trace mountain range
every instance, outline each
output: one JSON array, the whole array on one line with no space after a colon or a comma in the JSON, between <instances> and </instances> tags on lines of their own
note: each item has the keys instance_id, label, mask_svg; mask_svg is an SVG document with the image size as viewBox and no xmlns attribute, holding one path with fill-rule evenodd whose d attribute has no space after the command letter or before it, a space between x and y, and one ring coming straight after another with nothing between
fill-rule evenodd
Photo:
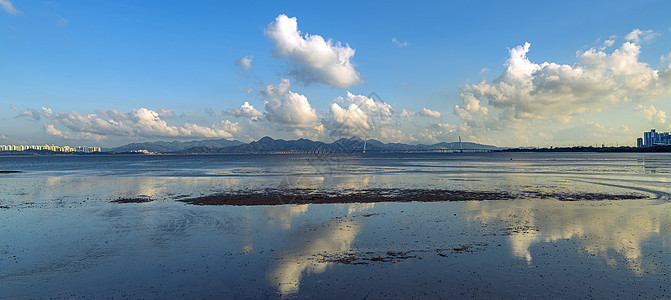
<instances>
[{"instance_id":1,"label":"mountain range","mask_svg":"<svg viewBox=\"0 0 671 300\"><path fill-rule=\"evenodd\" d=\"M128 152L142 150L146 150L150 152L165 153L174 152L194 147L219 148L241 145L245 143L236 140L216 139L214 140L205 140L184 142L176 141L169 142L161 141L137 143L132 143L118 147L109 149L105 149L111 152Z\"/></svg>"},{"instance_id":2,"label":"mountain range","mask_svg":"<svg viewBox=\"0 0 671 300\"><path fill-rule=\"evenodd\" d=\"M468 142L454 142L448 143L444 142L430 145L423 144L413 145L398 143L384 143L374 139L364 140L358 137L344 138L328 143L306 139L290 140L276 139L265 137L249 143L243 143L239 141L222 139L185 142L162 142L133 143L108 150L115 152L127 152L141 150L146 150L150 152L191 154L216 153L262 153L285 152L312 152L319 151L340 153L363 152L364 144L366 152L393 152L416 151L455 150L463 149L468 150L476 149L489 150L496 150L501 148L494 146Z\"/></svg>"}]
</instances>

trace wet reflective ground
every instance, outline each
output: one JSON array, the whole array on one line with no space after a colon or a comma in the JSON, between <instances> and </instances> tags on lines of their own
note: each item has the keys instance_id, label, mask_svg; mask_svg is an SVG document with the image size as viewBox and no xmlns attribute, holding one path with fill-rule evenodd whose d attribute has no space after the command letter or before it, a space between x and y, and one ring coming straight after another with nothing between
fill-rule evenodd
<instances>
[{"instance_id":1,"label":"wet reflective ground","mask_svg":"<svg viewBox=\"0 0 671 300\"><path fill-rule=\"evenodd\" d=\"M0 157L0 171L23 171L19 173L0 173L0 298L104 296L108 297L188 298L305 298L459 297L512 298L526 297L671 298L671 207L668 197L671 174L671 155L661 154L529 153L487 153L483 154L353 155L322 157L303 155L221 156ZM284 205L230 206L191 205L178 200L215 194L298 189L348 194L377 189L449 190L468 192L503 192L523 196L506 200L321 204L291 204L292 198L278 193ZM141 197L149 201L141 203L113 203L114 199ZM635 195L646 196L636 200L615 200L608 195ZM602 195L588 199L577 195Z\"/></svg>"}]
</instances>

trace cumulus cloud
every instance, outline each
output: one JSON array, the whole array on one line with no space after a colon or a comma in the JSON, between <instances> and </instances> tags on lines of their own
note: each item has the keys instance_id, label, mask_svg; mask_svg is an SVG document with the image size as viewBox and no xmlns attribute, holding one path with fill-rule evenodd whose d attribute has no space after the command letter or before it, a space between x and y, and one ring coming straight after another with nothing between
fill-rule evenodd
<instances>
[{"instance_id":1,"label":"cumulus cloud","mask_svg":"<svg viewBox=\"0 0 671 300\"><path fill-rule=\"evenodd\" d=\"M170 109L165 109L159 108L157 111L158 115L160 118L165 119L174 118L175 116L174 112Z\"/></svg>"},{"instance_id":2,"label":"cumulus cloud","mask_svg":"<svg viewBox=\"0 0 671 300\"><path fill-rule=\"evenodd\" d=\"M453 112L463 120L468 121L472 121L476 117L484 117L488 115L488 108L480 105L480 100L471 94L461 92L461 96L462 100L462 105L456 105Z\"/></svg>"},{"instance_id":3,"label":"cumulus cloud","mask_svg":"<svg viewBox=\"0 0 671 300\"><path fill-rule=\"evenodd\" d=\"M368 121L368 116L357 104L351 104L344 108L336 103L332 103L330 107L331 116L338 125L342 125L344 129L356 135L369 135L371 127ZM335 128L341 128L340 126Z\"/></svg>"},{"instance_id":4,"label":"cumulus cloud","mask_svg":"<svg viewBox=\"0 0 671 300\"><path fill-rule=\"evenodd\" d=\"M394 112L393 108L388 103L381 101L375 101L374 99L361 95L357 95L347 92L346 97L337 97L330 106L330 118L328 121L329 129L343 131L354 135L366 137L377 135L383 138L391 136L392 131L388 124Z\"/></svg>"},{"instance_id":5,"label":"cumulus cloud","mask_svg":"<svg viewBox=\"0 0 671 300\"><path fill-rule=\"evenodd\" d=\"M410 44L407 41L401 42L395 37L394 38L393 36L392 41L396 46L400 48L402 47L406 47Z\"/></svg>"},{"instance_id":6,"label":"cumulus cloud","mask_svg":"<svg viewBox=\"0 0 671 300\"><path fill-rule=\"evenodd\" d=\"M6 12L12 15L18 15L22 14L22 12L16 9L11 1L7 0L0 0L0 7Z\"/></svg>"},{"instance_id":7,"label":"cumulus cloud","mask_svg":"<svg viewBox=\"0 0 671 300\"><path fill-rule=\"evenodd\" d=\"M646 42L651 40L659 36L661 34L657 33L656 33L651 30L647 30L643 31L639 29L634 29L631 33L627 34L624 38L629 41L636 43Z\"/></svg>"},{"instance_id":8,"label":"cumulus cloud","mask_svg":"<svg viewBox=\"0 0 671 300\"><path fill-rule=\"evenodd\" d=\"M253 55L249 55L241 58L235 61L236 66L238 66L242 71L246 72L251 70L252 68Z\"/></svg>"},{"instance_id":9,"label":"cumulus cloud","mask_svg":"<svg viewBox=\"0 0 671 300\"><path fill-rule=\"evenodd\" d=\"M62 131L58 129L52 124L44 124L44 132L50 135L55 136L68 140L91 140L98 141L106 139L108 137L101 135L95 134L87 132L80 132Z\"/></svg>"},{"instance_id":10,"label":"cumulus cloud","mask_svg":"<svg viewBox=\"0 0 671 300\"><path fill-rule=\"evenodd\" d=\"M660 109L656 109L653 105L645 106L638 104L635 109L638 114L642 115L645 119L658 126L666 126L667 120L666 113Z\"/></svg>"},{"instance_id":11,"label":"cumulus cloud","mask_svg":"<svg viewBox=\"0 0 671 300\"><path fill-rule=\"evenodd\" d=\"M315 109L313 109L305 96L291 91L290 79L284 79L277 85L268 85L261 91L262 95L266 98L265 102L266 118L272 122L276 122L288 127L297 128L307 128L317 125L318 117Z\"/></svg>"},{"instance_id":12,"label":"cumulus cloud","mask_svg":"<svg viewBox=\"0 0 671 300\"><path fill-rule=\"evenodd\" d=\"M369 115L376 118L380 119L385 120L389 119L392 115L394 110L391 105L383 101L377 101L372 98L367 97L362 95L357 95L347 92L346 97L338 97L334 100L336 103L340 103L345 106L349 106L353 104L358 106L364 110Z\"/></svg>"},{"instance_id":13,"label":"cumulus cloud","mask_svg":"<svg viewBox=\"0 0 671 300\"><path fill-rule=\"evenodd\" d=\"M465 85L461 89L462 103L455 106L454 113L470 126L490 130L523 130L536 125L533 120L552 120L559 123L568 123L574 115L600 111L626 101L647 101L666 95L671 95L671 73L668 69L654 70L646 63L639 61L640 47L637 43L628 41L609 53L594 48L577 53L578 62L569 65L546 62L538 64L530 61L527 55L531 45L527 43L510 49L510 57L505 64L505 70L499 77L492 81L483 80L476 84ZM653 33L636 31L629 34L627 39L633 41L643 40L643 35L648 36Z\"/></svg>"},{"instance_id":14,"label":"cumulus cloud","mask_svg":"<svg viewBox=\"0 0 671 300\"><path fill-rule=\"evenodd\" d=\"M351 48L347 43L344 47L339 41L335 43L331 40L326 40L319 35L302 34L298 29L296 18L280 14L265 30L265 34L274 44L274 56L284 58L288 58L291 64L290 75L294 76L297 80L308 84L318 82L341 88L347 88L362 81L351 60L355 53L355 49Z\"/></svg>"},{"instance_id":15,"label":"cumulus cloud","mask_svg":"<svg viewBox=\"0 0 671 300\"><path fill-rule=\"evenodd\" d=\"M409 110L405 108L403 108L400 113L400 116L403 118L408 118L416 115L417 114L413 111Z\"/></svg>"},{"instance_id":16,"label":"cumulus cloud","mask_svg":"<svg viewBox=\"0 0 671 300\"><path fill-rule=\"evenodd\" d=\"M244 102L244 103L240 108L236 109L230 109L226 111L222 112L225 114L231 115L235 117L240 117L249 118L253 120L255 120L263 116L263 113L257 110L251 105L247 102Z\"/></svg>"},{"instance_id":17,"label":"cumulus cloud","mask_svg":"<svg viewBox=\"0 0 671 300\"><path fill-rule=\"evenodd\" d=\"M111 109L107 111L98 110L93 114L83 115L74 111L66 113L54 113L52 109L43 107L40 115L54 123L46 125L45 129L47 133L69 139L100 139L110 136L137 137L165 137L188 138L232 138L234 133L240 130L239 123L233 123L227 120L216 123L208 127L190 123L186 123L181 126L174 126L161 119L157 112L144 108L139 108L127 113ZM71 131L62 131L56 128L53 124L61 124Z\"/></svg>"},{"instance_id":18,"label":"cumulus cloud","mask_svg":"<svg viewBox=\"0 0 671 300\"><path fill-rule=\"evenodd\" d=\"M37 110L33 109L27 109L24 111L18 109L14 104L10 104L10 108L16 112L19 116L24 116L32 118L36 120L40 120L40 114Z\"/></svg>"},{"instance_id":19,"label":"cumulus cloud","mask_svg":"<svg viewBox=\"0 0 671 300\"><path fill-rule=\"evenodd\" d=\"M470 130L469 126L465 123L458 124L442 123L435 123L428 126L423 132L419 132L416 134L418 138L428 143L436 143L442 141L454 141L460 136L466 138L467 134ZM477 139L478 142L484 142L480 139ZM472 140L473 140L473 137L468 137Z\"/></svg>"},{"instance_id":20,"label":"cumulus cloud","mask_svg":"<svg viewBox=\"0 0 671 300\"><path fill-rule=\"evenodd\" d=\"M440 118L441 115L440 112L431 110L426 108L423 108L418 114L425 117L438 118Z\"/></svg>"}]
</instances>

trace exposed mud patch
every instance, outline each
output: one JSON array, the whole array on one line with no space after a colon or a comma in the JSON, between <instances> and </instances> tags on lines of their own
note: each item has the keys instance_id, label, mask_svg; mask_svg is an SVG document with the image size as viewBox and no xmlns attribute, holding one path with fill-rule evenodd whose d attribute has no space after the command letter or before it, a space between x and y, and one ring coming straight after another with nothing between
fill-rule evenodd
<instances>
[{"instance_id":1,"label":"exposed mud patch","mask_svg":"<svg viewBox=\"0 0 671 300\"><path fill-rule=\"evenodd\" d=\"M374 189L335 191L327 191L308 189L267 189L263 190L239 191L176 200L195 205L223 205L242 206L265 205L304 204L351 203L404 202L476 201L493 200L508 200L529 198L546 199L554 199L562 201L592 201L646 199L651 197L642 193L620 194L594 193L566 193L560 192L554 193L526 191L527 192L514 193L503 191L475 191L428 189Z\"/></svg>"},{"instance_id":2,"label":"exposed mud patch","mask_svg":"<svg viewBox=\"0 0 671 300\"><path fill-rule=\"evenodd\" d=\"M422 259L421 254L426 253L436 253L438 256L445 257L462 253L471 253L483 251L490 245L485 242L473 242L471 243L463 244L452 248L427 250L392 251L382 252L355 252L333 253L324 253L316 255L314 259L321 263L336 263L356 265L365 265L375 263L395 263L410 259Z\"/></svg>"},{"instance_id":3,"label":"exposed mud patch","mask_svg":"<svg viewBox=\"0 0 671 300\"><path fill-rule=\"evenodd\" d=\"M144 196L140 195L142 196L127 198L120 198L110 201L113 203L145 203L154 201L154 200L147 196Z\"/></svg>"},{"instance_id":4,"label":"exposed mud patch","mask_svg":"<svg viewBox=\"0 0 671 300\"><path fill-rule=\"evenodd\" d=\"M235 205L239 206L260 205L305 204L348 203L406 202L472 201L493 200L509 200L516 197L506 192L482 192L447 190L409 189L371 189L351 191L323 191L303 189L280 190L268 189L269 190L235 192L224 194L218 194L178 200L179 201L195 205Z\"/></svg>"},{"instance_id":5,"label":"exposed mud patch","mask_svg":"<svg viewBox=\"0 0 671 300\"><path fill-rule=\"evenodd\" d=\"M358 253L352 252L328 254L321 254L317 256L317 261L321 263L337 263L357 265L376 263L381 263L396 262L412 258L417 258L417 255L411 255L410 252L394 251L389 251L384 253L370 252Z\"/></svg>"}]
</instances>

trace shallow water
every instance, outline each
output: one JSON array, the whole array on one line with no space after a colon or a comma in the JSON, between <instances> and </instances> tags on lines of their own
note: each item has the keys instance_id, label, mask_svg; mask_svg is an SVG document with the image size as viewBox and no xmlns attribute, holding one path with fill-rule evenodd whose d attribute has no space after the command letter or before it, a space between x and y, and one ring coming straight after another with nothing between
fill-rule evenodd
<instances>
[{"instance_id":1,"label":"shallow water","mask_svg":"<svg viewBox=\"0 0 671 300\"><path fill-rule=\"evenodd\" d=\"M369 154L318 156L307 155L117 156L0 157L0 171L18 170L22 173L0 173L0 297L70 297L83 296L142 297L255 297L384 298L472 296L492 298L545 297L649 298L670 297L669 281L671 270L671 207L668 197L671 174L671 154L528 153L454 154L379 155ZM438 189L472 191L534 192L538 194L644 194L649 198L638 200L563 201L561 197L525 197L502 201L422 202L230 206L196 206L177 201L185 198L231 192L271 189L310 189L344 194L363 189ZM146 203L111 203L115 199L143 196L154 200Z\"/></svg>"}]
</instances>

